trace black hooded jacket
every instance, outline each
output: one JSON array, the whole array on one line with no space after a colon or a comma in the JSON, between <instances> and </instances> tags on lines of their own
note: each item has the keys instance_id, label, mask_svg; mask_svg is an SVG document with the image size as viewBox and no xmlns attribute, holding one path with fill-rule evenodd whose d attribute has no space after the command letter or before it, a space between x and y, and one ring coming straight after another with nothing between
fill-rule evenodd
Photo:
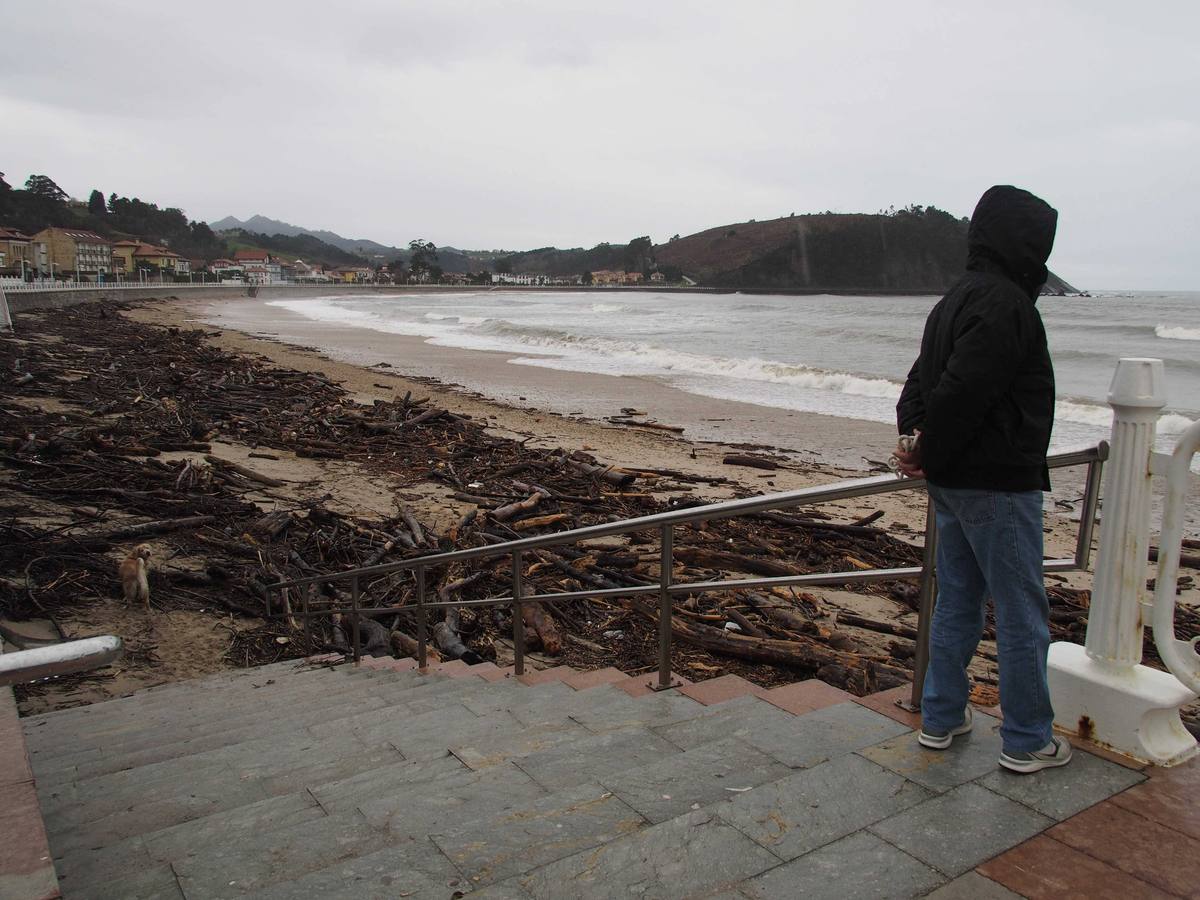
<instances>
[{"instance_id":1,"label":"black hooded jacket","mask_svg":"<svg viewBox=\"0 0 1200 900\"><path fill-rule=\"evenodd\" d=\"M896 409L900 434L920 430L919 458L930 483L946 487L1016 491L1050 489L1046 461L1054 410L1054 378L1044 327L1034 303L1049 273L1045 264L1052 250L1058 213L1038 197L1012 186L996 186L984 193L975 210L968 230L968 261L965 275L932 310L926 322L919 356L911 370Z\"/></svg>"}]
</instances>

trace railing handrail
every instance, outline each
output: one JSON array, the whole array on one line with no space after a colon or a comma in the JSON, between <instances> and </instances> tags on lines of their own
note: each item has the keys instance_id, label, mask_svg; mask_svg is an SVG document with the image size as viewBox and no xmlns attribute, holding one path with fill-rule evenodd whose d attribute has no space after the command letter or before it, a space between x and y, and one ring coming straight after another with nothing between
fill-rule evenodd
<instances>
[{"instance_id":1,"label":"railing handrail","mask_svg":"<svg viewBox=\"0 0 1200 900\"><path fill-rule=\"evenodd\" d=\"M773 510L925 487L925 479L880 475L839 482L833 485L820 485L694 506L549 534L516 539L498 544L426 555L384 564L282 581L268 586L273 590L385 574L406 569L425 568L524 551L577 543L581 541L706 520L712 520ZM1051 469L1104 461L1107 457L1108 444L1103 440L1095 445L1051 455L1047 461Z\"/></svg>"},{"instance_id":2,"label":"railing handrail","mask_svg":"<svg viewBox=\"0 0 1200 900\"><path fill-rule=\"evenodd\" d=\"M458 551L435 553L392 563L282 581L269 586L265 599L267 618L272 617L271 592L281 591L284 611L280 615L303 618L307 629L310 618L341 612L337 605L310 610L311 585L347 580L351 583L350 616L354 662L361 657L359 622L363 613L374 615L415 609L417 618L417 658L421 670L426 669L428 610L432 608L512 604L514 671L519 677L524 671L523 603L657 593L659 642L658 689L672 688L670 659L673 601L675 594L768 587L890 580L919 576L917 655L909 709L918 702L927 659L928 629L934 601L934 554L936 547L933 505L928 503L922 566L917 567L700 582L672 583L675 525L882 493L923 488L925 479L900 479L894 476L875 476L834 484L724 501ZM587 588L578 591L524 595L522 552L648 529L660 530L660 562L658 583ZM512 556L512 588L510 596L470 601L425 601L427 568L499 555ZM1053 468L1083 464L1088 466L1080 525L1073 559L1043 561L1044 570L1067 571L1088 566L1103 462L1109 454L1107 441L1086 448L1054 454L1046 461ZM416 584L415 605L363 608L360 603L361 578L412 569ZM297 614L291 606L288 590L301 586L302 610Z\"/></svg>"},{"instance_id":3,"label":"railing handrail","mask_svg":"<svg viewBox=\"0 0 1200 900\"><path fill-rule=\"evenodd\" d=\"M1170 455L1156 453L1152 458L1152 472L1166 476L1166 489L1159 542L1159 557L1151 619L1156 647L1163 662L1171 673L1192 692L1200 692L1200 659L1195 652L1200 638L1185 641L1177 639L1174 624L1178 568L1180 563L1184 521L1184 508L1189 486L1191 461L1200 448L1200 422L1196 422L1181 435Z\"/></svg>"},{"instance_id":4,"label":"railing handrail","mask_svg":"<svg viewBox=\"0 0 1200 900\"><path fill-rule=\"evenodd\" d=\"M0 686L19 684L53 676L75 673L107 665L121 655L124 642L117 636L98 636L30 649L0 653Z\"/></svg>"}]
</instances>

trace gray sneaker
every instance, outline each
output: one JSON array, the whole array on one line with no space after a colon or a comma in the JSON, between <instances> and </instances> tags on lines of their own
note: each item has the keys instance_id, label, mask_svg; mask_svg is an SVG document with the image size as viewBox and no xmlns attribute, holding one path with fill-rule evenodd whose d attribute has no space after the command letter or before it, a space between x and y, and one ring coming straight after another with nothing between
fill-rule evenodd
<instances>
[{"instance_id":1,"label":"gray sneaker","mask_svg":"<svg viewBox=\"0 0 1200 900\"><path fill-rule=\"evenodd\" d=\"M956 727L945 731L938 731L922 726L918 736L918 741L921 746L931 749L942 750L950 746L954 737L971 732L973 725L973 715L971 705L965 706L963 723Z\"/></svg>"},{"instance_id":2,"label":"gray sneaker","mask_svg":"<svg viewBox=\"0 0 1200 900\"><path fill-rule=\"evenodd\" d=\"M1072 747L1066 739L1054 735L1049 745L1041 750L1029 752L1012 752L1002 751L998 762L1002 767L1021 774L1030 774L1047 768L1063 766L1069 763L1072 757Z\"/></svg>"}]
</instances>

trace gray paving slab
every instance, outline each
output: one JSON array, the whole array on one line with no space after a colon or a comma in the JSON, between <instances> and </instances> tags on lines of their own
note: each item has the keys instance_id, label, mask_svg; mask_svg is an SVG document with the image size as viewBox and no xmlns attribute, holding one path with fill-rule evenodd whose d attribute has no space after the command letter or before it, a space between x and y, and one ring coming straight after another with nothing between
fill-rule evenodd
<instances>
[{"instance_id":1,"label":"gray paving slab","mask_svg":"<svg viewBox=\"0 0 1200 900\"><path fill-rule=\"evenodd\" d=\"M431 842L424 838L410 838L380 850L341 862L295 879L268 886L248 894L256 900L369 900L448 900L470 889L460 874Z\"/></svg>"},{"instance_id":2,"label":"gray paving slab","mask_svg":"<svg viewBox=\"0 0 1200 900\"><path fill-rule=\"evenodd\" d=\"M272 684L256 691L186 691L171 700L139 700L140 695L133 696L128 707L121 710L104 710L104 714L88 721L70 725L75 732L86 734L116 733L171 720L183 712L192 720L200 722L219 719L232 715L247 715L262 709L279 709L295 703L316 703L330 697L367 695L372 685L338 678L319 683L312 680L298 684ZM41 748L53 754L55 748Z\"/></svg>"},{"instance_id":3,"label":"gray paving slab","mask_svg":"<svg viewBox=\"0 0 1200 900\"><path fill-rule=\"evenodd\" d=\"M402 755L392 748L351 752L330 760L317 761L280 771L268 762L258 765L233 766L245 780L256 782L267 796L279 796L306 789L311 789L332 781L340 780L365 772L374 771L404 761Z\"/></svg>"},{"instance_id":4,"label":"gray paving slab","mask_svg":"<svg viewBox=\"0 0 1200 900\"><path fill-rule=\"evenodd\" d=\"M481 717L449 697L446 704L437 710L411 715L397 713L375 717L353 727L352 731L371 746L387 741L400 749L400 745L406 743L411 746L414 742L409 739L416 735L424 735L426 741L431 740L435 743L447 743L438 737L448 738L457 729L481 720L494 721L508 721L515 728L517 724L510 714L502 713ZM316 737L331 737L330 729L314 727L307 730ZM346 733L341 729L336 729L334 733Z\"/></svg>"},{"instance_id":5,"label":"gray paving slab","mask_svg":"<svg viewBox=\"0 0 1200 900\"><path fill-rule=\"evenodd\" d=\"M370 710L326 722L313 724L308 730L315 736L327 736L347 731L368 732L382 724L412 718L455 707L465 708L458 702L458 698L471 695L474 689L471 685L456 681L449 680L438 682L432 682L410 690L399 696L389 696L385 698L386 708L380 711Z\"/></svg>"},{"instance_id":6,"label":"gray paving slab","mask_svg":"<svg viewBox=\"0 0 1200 900\"><path fill-rule=\"evenodd\" d=\"M1145 780L1146 775L1075 748L1072 760L1067 766L1044 770L1038 773L1021 775L999 767L976 781L983 786L1057 820L1062 821L1111 796Z\"/></svg>"},{"instance_id":7,"label":"gray paving slab","mask_svg":"<svg viewBox=\"0 0 1200 900\"><path fill-rule=\"evenodd\" d=\"M208 790L177 794L178 788L172 789L171 796L163 799L145 798L143 802L87 822L77 822L68 813L45 817L53 851L60 855L76 850L117 842L126 838L145 834L265 799L263 792L255 785L240 785L235 776L226 784L209 783Z\"/></svg>"},{"instance_id":8,"label":"gray paving slab","mask_svg":"<svg viewBox=\"0 0 1200 900\"><path fill-rule=\"evenodd\" d=\"M772 726L787 727L796 722L796 717L754 696L743 696L715 706L707 707L703 714L675 724L652 726L655 732L687 751L717 739L733 737L746 737L758 730Z\"/></svg>"},{"instance_id":9,"label":"gray paving slab","mask_svg":"<svg viewBox=\"0 0 1200 900\"><path fill-rule=\"evenodd\" d=\"M408 759L423 758L440 755L452 746L476 743L486 744L519 732L522 726L508 711L479 717L458 704L450 709L432 712L407 720L385 723L360 732L364 740L388 740Z\"/></svg>"},{"instance_id":10,"label":"gray paving slab","mask_svg":"<svg viewBox=\"0 0 1200 900\"><path fill-rule=\"evenodd\" d=\"M600 777L601 783L651 822L662 822L685 813L697 806L701 807L728 799L749 788L790 775L792 770L738 738L725 738L676 755L657 763Z\"/></svg>"},{"instance_id":11,"label":"gray paving slab","mask_svg":"<svg viewBox=\"0 0 1200 900\"><path fill-rule=\"evenodd\" d=\"M532 900L531 896L520 884L518 876L502 882L480 887L467 895L473 900Z\"/></svg>"},{"instance_id":12,"label":"gray paving slab","mask_svg":"<svg viewBox=\"0 0 1200 900\"><path fill-rule=\"evenodd\" d=\"M452 776L425 785L411 784L388 795L379 795L360 802L358 808L372 825L389 827L394 834L422 835L449 822L462 821L500 814L504 810L526 806L549 793L511 764L506 763L464 777Z\"/></svg>"},{"instance_id":13,"label":"gray paving slab","mask_svg":"<svg viewBox=\"0 0 1200 900\"><path fill-rule=\"evenodd\" d=\"M322 739L307 738L290 746L281 746L282 739L267 738L205 752L186 758L175 758L86 780L71 786L74 790L63 795L72 799L76 817L85 820L139 804L149 795L161 799L173 794L211 790L210 783L219 789L232 783L241 784L250 779L261 779L295 770L309 770L326 763L373 754L378 748L365 747L354 734ZM43 806L46 813L58 813L62 807L60 799Z\"/></svg>"},{"instance_id":14,"label":"gray paving slab","mask_svg":"<svg viewBox=\"0 0 1200 900\"><path fill-rule=\"evenodd\" d=\"M790 900L797 897L806 900L898 900L923 896L943 882L945 878L933 869L870 833L858 832L748 880L738 887L746 896L758 900Z\"/></svg>"},{"instance_id":15,"label":"gray paving slab","mask_svg":"<svg viewBox=\"0 0 1200 900\"><path fill-rule=\"evenodd\" d=\"M90 884L106 883L114 879L121 878L131 872L149 868L157 862L148 852L142 836L121 840L115 844L82 849L54 857L54 867L61 884L70 886L73 891Z\"/></svg>"},{"instance_id":16,"label":"gray paving slab","mask_svg":"<svg viewBox=\"0 0 1200 900\"><path fill-rule=\"evenodd\" d=\"M543 703L564 696L573 696L578 693L566 683L555 681L526 687L519 682L507 680L483 685L481 688L463 697L460 702L480 715L507 710L513 710L533 704Z\"/></svg>"},{"instance_id":17,"label":"gray paving slab","mask_svg":"<svg viewBox=\"0 0 1200 900\"><path fill-rule=\"evenodd\" d=\"M323 808L330 813L354 809L364 800L390 796L406 791L409 785L417 784L426 785L448 777L473 778L474 773L448 752L439 757L403 761L312 787L309 792Z\"/></svg>"},{"instance_id":18,"label":"gray paving slab","mask_svg":"<svg viewBox=\"0 0 1200 900\"><path fill-rule=\"evenodd\" d=\"M791 860L928 799L933 795L923 788L854 754L848 754L759 787L713 808L719 816L782 859Z\"/></svg>"},{"instance_id":19,"label":"gray paving slab","mask_svg":"<svg viewBox=\"0 0 1200 900\"><path fill-rule=\"evenodd\" d=\"M1021 900L1022 896L987 878L972 870L950 881L925 896L930 900Z\"/></svg>"},{"instance_id":20,"label":"gray paving slab","mask_svg":"<svg viewBox=\"0 0 1200 900\"><path fill-rule=\"evenodd\" d=\"M908 732L907 727L855 703L844 703L820 709L797 717L787 714L785 719L773 718L748 734L745 739L760 750L794 768L806 768L836 757Z\"/></svg>"},{"instance_id":21,"label":"gray paving slab","mask_svg":"<svg viewBox=\"0 0 1200 900\"><path fill-rule=\"evenodd\" d=\"M110 752L96 751L94 758L79 764L74 771L74 780L79 782L124 770L149 767L156 763L176 761L185 766L198 764L201 760L222 757L235 758L255 751L251 748L267 744L283 748L306 744L312 745L316 741L305 729L310 723L330 721L330 714L324 710L311 710L281 718L274 728L268 717L260 716L254 723L228 729L208 731L177 726L170 731L180 736L180 740L155 742L144 748L129 746L114 749ZM384 702L375 698L364 698L360 703L379 714ZM323 736L333 740L340 740L349 736L346 730ZM57 773L50 773L47 777L53 784Z\"/></svg>"},{"instance_id":22,"label":"gray paving slab","mask_svg":"<svg viewBox=\"0 0 1200 900\"><path fill-rule=\"evenodd\" d=\"M573 720L562 718L557 721L525 727L515 734L506 734L489 731L481 734L473 740L461 743L453 743L449 750L468 767L476 770L483 769L535 753L571 745L580 737L589 737L593 734Z\"/></svg>"},{"instance_id":23,"label":"gray paving slab","mask_svg":"<svg viewBox=\"0 0 1200 900\"><path fill-rule=\"evenodd\" d=\"M524 807L509 810L488 820L476 820L465 826L431 834L431 838L473 885L484 885L505 879L639 830L647 822L610 792L597 784L586 784L553 794Z\"/></svg>"},{"instance_id":24,"label":"gray paving slab","mask_svg":"<svg viewBox=\"0 0 1200 900\"><path fill-rule=\"evenodd\" d=\"M292 880L338 863L350 857L372 853L394 842L388 830L370 827L358 814L341 814L306 822L233 845L221 845L200 850L194 854L171 861L187 900L243 895L283 880Z\"/></svg>"},{"instance_id":25,"label":"gray paving slab","mask_svg":"<svg viewBox=\"0 0 1200 900\"><path fill-rule=\"evenodd\" d=\"M582 900L631 896L669 900L712 895L779 863L779 859L709 812L696 811L541 867L519 878L520 885L536 899L555 900L568 896Z\"/></svg>"},{"instance_id":26,"label":"gray paving slab","mask_svg":"<svg viewBox=\"0 0 1200 900\"><path fill-rule=\"evenodd\" d=\"M952 877L962 874L988 859L1039 833L1054 824L1053 820L976 784L965 784L873 825L869 830L906 852Z\"/></svg>"},{"instance_id":27,"label":"gray paving slab","mask_svg":"<svg viewBox=\"0 0 1200 900\"><path fill-rule=\"evenodd\" d=\"M183 900L184 896L180 890L175 874L169 865L157 864L126 872L108 879L73 886L65 881L59 882L64 900L84 899L89 900Z\"/></svg>"},{"instance_id":28,"label":"gray paving slab","mask_svg":"<svg viewBox=\"0 0 1200 900\"><path fill-rule=\"evenodd\" d=\"M156 695L142 690L128 698L94 705L99 708L90 714L47 720L47 728L39 732L39 738L53 733L56 728L77 727L82 724L103 723L101 730L118 731L128 725L137 725L164 717L169 718L181 710L197 718L219 713L224 708L241 710L256 707L276 707L284 700L303 697L314 699L329 693L363 691L368 688L367 683L327 677L321 678L289 676L248 684L241 688L225 687L219 690L205 690L192 681L178 683L178 690L170 695Z\"/></svg>"},{"instance_id":29,"label":"gray paving slab","mask_svg":"<svg viewBox=\"0 0 1200 900\"><path fill-rule=\"evenodd\" d=\"M520 706L513 709L513 714L527 725L535 725L589 711L596 711L628 704L631 700L628 694L610 685L603 685L579 691L567 687L571 692L553 700Z\"/></svg>"},{"instance_id":30,"label":"gray paving slab","mask_svg":"<svg viewBox=\"0 0 1200 900\"><path fill-rule=\"evenodd\" d=\"M863 756L934 791L943 792L987 774L996 769L1001 747L998 731L999 724L995 719L976 712L974 720L974 731L968 735L957 737L950 748L940 751L923 748L918 744L915 732L903 735L860 751Z\"/></svg>"},{"instance_id":31,"label":"gray paving slab","mask_svg":"<svg viewBox=\"0 0 1200 900\"><path fill-rule=\"evenodd\" d=\"M517 765L545 788L555 791L596 778L653 764L683 752L673 744L644 727L595 734L587 731L587 737L578 737L566 746L534 752L515 761Z\"/></svg>"},{"instance_id":32,"label":"gray paving slab","mask_svg":"<svg viewBox=\"0 0 1200 900\"><path fill-rule=\"evenodd\" d=\"M710 708L688 697L673 691L667 691L630 699L625 703L606 704L602 707L577 710L571 713L571 717L590 730L598 732L631 727L665 727L704 715Z\"/></svg>"},{"instance_id":33,"label":"gray paving slab","mask_svg":"<svg viewBox=\"0 0 1200 900\"><path fill-rule=\"evenodd\" d=\"M327 814L307 791L271 798L207 816L165 829L147 833L140 838L150 858L165 862L192 856L206 848L221 845L237 846L248 840L258 839L271 831L290 828L315 819L324 818Z\"/></svg>"},{"instance_id":34,"label":"gray paving slab","mask_svg":"<svg viewBox=\"0 0 1200 900\"><path fill-rule=\"evenodd\" d=\"M140 784L134 770L112 774L110 784L97 784L101 778L79 784L68 784L52 789L50 796L39 793L43 814L47 824L64 819L76 823L91 821L104 816L142 803L163 799L192 789L193 784L210 785L217 790L235 783L236 779L227 765L218 761L196 766L188 781L180 784L178 772L174 770L149 776Z\"/></svg>"}]
</instances>

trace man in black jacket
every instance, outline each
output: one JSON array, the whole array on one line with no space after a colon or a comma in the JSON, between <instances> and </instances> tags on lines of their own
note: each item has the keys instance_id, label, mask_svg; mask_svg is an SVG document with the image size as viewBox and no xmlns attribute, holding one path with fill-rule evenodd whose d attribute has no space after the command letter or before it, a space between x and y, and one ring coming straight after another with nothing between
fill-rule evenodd
<instances>
[{"instance_id":1,"label":"man in black jacket","mask_svg":"<svg viewBox=\"0 0 1200 900\"><path fill-rule=\"evenodd\" d=\"M921 745L943 750L972 726L966 671L982 634L987 596L993 598L1000 666L1002 766L1022 774L1068 763L1071 745L1052 734L1053 713L1047 685L1048 609L1042 570L1042 491L1050 489L1046 459L1054 411L1054 377L1044 328L1035 303L1048 274L1046 265L1055 237L1057 212L1042 200L1013 186L989 188L977 205L969 227L967 273L934 308L927 319L919 355L910 372L897 407L899 433L920 435L911 450L897 449L902 474L926 477L936 512L938 536L937 572L939 591L931 628L931 657L923 691Z\"/></svg>"}]
</instances>

